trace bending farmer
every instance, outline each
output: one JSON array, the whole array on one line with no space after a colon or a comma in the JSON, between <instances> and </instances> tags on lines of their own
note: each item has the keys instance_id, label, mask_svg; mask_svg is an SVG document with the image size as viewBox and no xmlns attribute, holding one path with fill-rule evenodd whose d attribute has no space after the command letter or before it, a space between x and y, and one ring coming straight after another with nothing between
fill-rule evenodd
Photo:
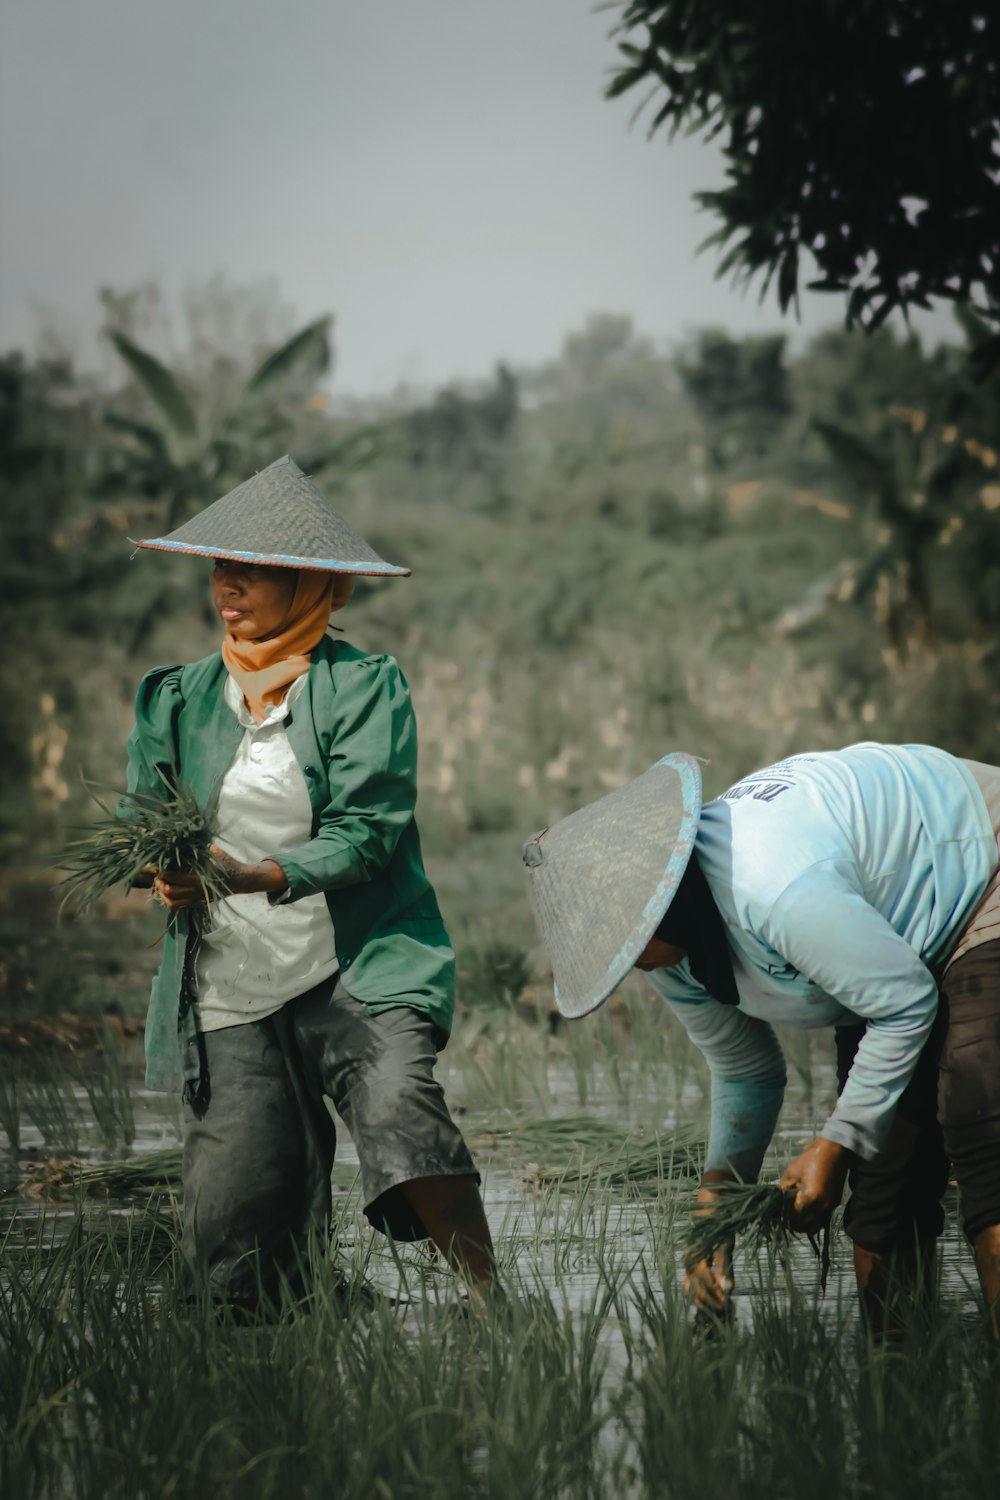
<instances>
[{"instance_id":1,"label":"bending farmer","mask_svg":"<svg viewBox=\"0 0 1000 1500\"><path fill-rule=\"evenodd\" d=\"M476 1287L490 1284L494 1262L474 1164L432 1072L453 1017L454 957L423 863L414 817L417 734L406 684L395 661L326 636L330 612L348 602L353 576L406 574L383 560L342 520L292 461L283 457L169 535L139 545L213 558L212 599L226 630L220 651L192 664L154 669L141 681L129 749L129 790L155 794L166 779L189 788L202 806L217 805L217 857L231 895L213 906L208 923L189 924L185 910L204 900L197 878L177 870L148 871L159 899L176 914L153 988L146 1034L148 1085L156 1090L183 1090L185 1250L223 1300L246 1306L277 1298L283 1280L301 1287L306 1240L329 1219L335 1128L321 1096L331 1099L358 1149L367 1218L400 1241L428 1237Z\"/></svg>"},{"instance_id":2,"label":"bending farmer","mask_svg":"<svg viewBox=\"0 0 1000 1500\"><path fill-rule=\"evenodd\" d=\"M550 955L560 1011L578 1017L599 1005L634 965L644 971L708 1060L712 1078L712 1122L701 1199L708 1202L718 1182L756 1177L780 1109L786 1075L773 1025L837 1028L841 1088L836 1106L817 1138L787 1168L780 1183L794 1192L792 1225L812 1233L827 1222L850 1176L852 1191L844 1225L854 1242L859 1285L870 1302L919 1246L925 1265L942 1226L940 1200L952 1161L961 1192L963 1217L996 1335L1000 1292L1000 769L958 759L933 747L860 744L842 751L799 755L755 773L702 807L698 762L683 754L668 755L638 779L532 838L524 852L530 898ZM732 1284L728 1246L692 1272L688 1291L699 1306L720 1309Z\"/></svg>"}]
</instances>

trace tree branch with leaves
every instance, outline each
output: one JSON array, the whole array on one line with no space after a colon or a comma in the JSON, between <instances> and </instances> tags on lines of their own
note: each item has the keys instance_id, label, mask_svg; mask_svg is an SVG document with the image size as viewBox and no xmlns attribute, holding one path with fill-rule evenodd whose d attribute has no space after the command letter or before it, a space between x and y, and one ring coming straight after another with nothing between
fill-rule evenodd
<instances>
[{"instance_id":1,"label":"tree branch with leaves","mask_svg":"<svg viewBox=\"0 0 1000 1500\"><path fill-rule=\"evenodd\" d=\"M606 93L612 98L645 87L637 113L653 110L649 131L700 132L721 145L728 179L723 187L694 196L720 223L702 245L722 250L718 271L747 283L762 277L762 298L773 284L783 312L797 302L804 267L816 266L807 287L845 295L847 322L874 329L895 309L928 308L937 299L974 304L993 332L976 357L986 368L1000 360L1000 13L992 6L961 0L856 0L842 5L786 0L748 6L740 0L626 0L615 32L621 58Z\"/></svg>"}]
</instances>

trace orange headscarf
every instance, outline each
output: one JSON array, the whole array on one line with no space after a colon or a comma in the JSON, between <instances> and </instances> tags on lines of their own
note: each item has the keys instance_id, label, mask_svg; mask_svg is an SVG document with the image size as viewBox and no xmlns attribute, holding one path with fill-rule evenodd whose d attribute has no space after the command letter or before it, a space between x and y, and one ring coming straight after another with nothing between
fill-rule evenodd
<instances>
[{"instance_id":1,"label":"orange headscarf","mask_svg":"<svg viewBox=\"0 0 1000 1500\"><path fill-rule=\"evenodd\" d=\"M262 721L270 706L283 702L290 684L309 669L311 653L324 634L331 612L343 607L350 597L353 581L352 576L304 569L299 571L296 587L287 616L279 633L264 641L240 641L226 634L221 650L227 668L242 690L250 712L256 721Z\"/></svg>"}]
</instances>

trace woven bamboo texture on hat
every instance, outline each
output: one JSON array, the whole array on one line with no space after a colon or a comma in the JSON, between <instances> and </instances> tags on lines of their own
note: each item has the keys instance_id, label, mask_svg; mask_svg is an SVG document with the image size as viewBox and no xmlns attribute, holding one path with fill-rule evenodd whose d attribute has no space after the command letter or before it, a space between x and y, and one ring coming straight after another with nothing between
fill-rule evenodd
<instances>
[{"instance_id":1,"label":"woven bamboo texture on hat","mask_svg":"<svg viewBox=\"0 0 1000 1500\"><path fill-rule=\"evenodd\" d=\"M693 849L701 805L701 770L693 757L678 753L663 758L638 778L553 825L524 846L529 898L553 969L556 1005L565 1016L580 1016L599 1006L626 976L652 936L674 896Z\"/></svg>"},{"instance_id":2,"label":"woven bamboo texture on hat","mask_svg":"<svg viewBox=\"0 0 1000 1500\"><path fill-rule=\"evenodd\" d=\"M388 563L334 510L314 483L287 455L256 474L165 537L143 539L136 544L142 548L180 552L281 566L317 569L372 576L408 576L410 569Z\"/></svg>"}]
</instances>

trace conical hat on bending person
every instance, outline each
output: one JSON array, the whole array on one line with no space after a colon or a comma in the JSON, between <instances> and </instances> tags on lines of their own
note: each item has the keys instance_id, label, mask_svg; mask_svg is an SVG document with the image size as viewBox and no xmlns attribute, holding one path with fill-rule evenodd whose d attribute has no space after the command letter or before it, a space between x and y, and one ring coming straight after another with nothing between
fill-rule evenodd
<instances>
[{"instance_id":1,"label":"conical hat on bending person","mask_svg":"<svg viewBox=\"0 0 1000 1500\"><path fill-rule=\"evenodd\" d=\"M558 1010L567 1017L579 1017L597 1008L625 978L655 933L677 890L693 850L701 808L701 776L698 761L682 752L666 755L638 778L536 834L523 848L529 899L551 964Z\"/></svg>"},{"instance_id":2,"label":"conical hat on bending person","mask_svg":"<svg viewBox=\"0 0 1000 1500\"><path fill-rule=\"evenodd\" d=\"M141 548L194 554L272 566L283 566L369 576L409 576L410 569L386 562L331 506L314 483L287 454L244 482L166 536L139 540L136 545Z\"/></svg>"}]
</instances>

